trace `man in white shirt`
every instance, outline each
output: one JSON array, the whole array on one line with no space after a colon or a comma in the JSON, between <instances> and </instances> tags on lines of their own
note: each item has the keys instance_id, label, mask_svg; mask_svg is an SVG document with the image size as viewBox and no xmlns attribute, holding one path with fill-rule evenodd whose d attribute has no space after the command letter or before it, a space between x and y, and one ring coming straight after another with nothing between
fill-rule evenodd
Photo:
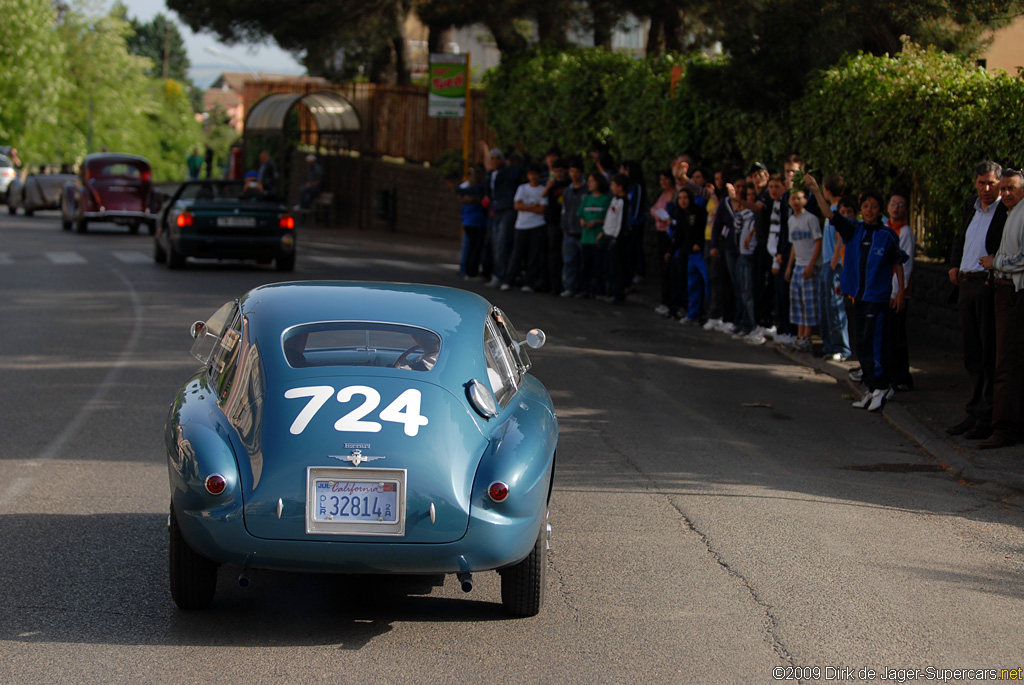
<instances>
[{"instance_id":1,"label":"man in white shirt","mask_svg":"<svg viewBox=\"0 0 1024 685\"><path fill-rule=\"evenodd\" d=\"M954 241L949 273L950 281L959 288L957 299L962 331L964 364L972 383L972 394L966 406L967 417L959 423L946 429L949 435L963 435L970 439L985 439L991 434L994 371L995 365L995 328L994 295L987 272L980 264L981 257L994 254L998 249L1007 215L1007 208L1000 202L998 185L1002 167L995 162L987 161L976 165L974 185L978 195L965 203L962 219L962 226Z\"/></svg>"},{"instance_id":2,"label":"man in white shirt","mask_svg":"<svg viewBox=\"0 0 1024 685\"><path fill-rule=\"evenodd\" d=\"M513 206L516 212L515 228L512 251L500 290L509 290L522 269L526 268L522 288L522 292L533 292L533 287L539 275L546 238L544 211L547 204L547 199L544 186L540 184L541 167L535 164L530 166L527 172L527 183L520 185L516 191L513 200Z\"/></svg>"},{"instance_id":3,"label":"man in white shirt","mask_svg":"<svg viewBox=\"0 0 1024 685\"><path fill-rule=\"evenodd\" d=\"M992 271L995 309L996 349L992 420L993 430L992 435L978 443L979 448L987 449L1011 446L1021 439L1021 421L1024 402L1024 357L1020 354L1024 346L1024 280L1024 202L1024 177L1019 170L1003 169L1000 180L1001 202L1009 211L998 252L993 255L982 257L980 261L981 266Z\"/></svg>"},{"instance_id":4,"label":"man in white shirt","mask_svg":"<svg viewBox=\"0 0 1024 685\"><path fill-rule=\"evenodd\" d=\"M890 197L888 205L888 226L899 236L899 248L911 258L903 266L906 298L903 307L898 311L893 311L888 322L886 336L886 348L888 368L893 389L902 392L913 390L913 380L910 370L907 324L908 309L907 304L911 290L915 247L914 233L909 223L908 195L901 192L894 192ZM894 274L892 290L894 297L899 288L897 277Z\"/></svg>"}]
</instances>

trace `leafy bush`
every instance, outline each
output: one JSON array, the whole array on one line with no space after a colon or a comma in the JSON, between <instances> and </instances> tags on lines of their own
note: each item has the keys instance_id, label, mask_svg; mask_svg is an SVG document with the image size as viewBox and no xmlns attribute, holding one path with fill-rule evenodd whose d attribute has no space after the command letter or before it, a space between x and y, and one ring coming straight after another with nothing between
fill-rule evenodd
<instances>
[{"instance_id":1,"label":"leafy bush","mask_svg":"<svg viewBox=\"0 0 1024 685\"><path fill-rule=\"evenodd\" d=\"M903 52L894 57L859 55L817 76L807 94L794 108L793 125L801 134L802 150L822 168L841 172L852 187L871 185L890 191L899 189L914 194L914 203L923 208L929 253L945 257L957 230L963 201L972 191L973 167L985 158L1016 166L1022 161L1018 135L1023 120L1024 82L1004 74L994 75L956 56L906 43Z\"/></svg>"},{"instance_id":2,"label":"leafy bush","mask_svg":"<svg viewBox=\"0 0 1024 685\"><path fill-rule=\"evenodd\" d=\"M713 93L702 95L703 84L716 82L722 71L723 61L669 54L653 59L636 59L628 55L589 48L578 48L560 52L542 50L503 61L502 66L484 76L488 92L486 120L504 149L519 143L536 158L555 142L568 154L586 155L596 141L608 146L616 159L635 159L643 164L651 184L657 171L683 152L711 164L779 159L787 152L791 136L784 119L765 121L761 116L726 105ZM683 75L672 92L671 77L673 67L679 67Z\"/></svg>"}]
</instances>

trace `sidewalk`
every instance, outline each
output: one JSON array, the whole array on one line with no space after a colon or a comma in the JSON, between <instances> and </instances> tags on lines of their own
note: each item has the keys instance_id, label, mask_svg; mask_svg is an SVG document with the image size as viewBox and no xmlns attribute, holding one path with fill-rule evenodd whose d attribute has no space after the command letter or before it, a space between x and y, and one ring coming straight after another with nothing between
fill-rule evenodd
<instances>
[{"instance_id":1,"label":"sidewalk","mask_svg":"<svg viewBox=\"0 0 1024 685\"><path fill-rule=\"evenodd\" d=\"M976 441L946 435L945 429L965 418L964 407L969 395L968 379L959 350L943 349L911 336L910 353L915 391L897 394L882 410L884 417L957 477L967 482L992 484L1024 492L1024 445L992 450L978 450ZM426 255L451 263L458 262L460 245L458 240L346 229L304 228L299 242L347 247L354 250L379 250L407 254ZM851 395L858 396L865 390L848 379L848 371L857 365L853 362L840 363L775 346L777 352L794 362L832 376L849 385ZM653 286L648 285L627 299L639 304L642 312L653 316L654 301L647 291ZM706 332L707 336L721 336L715 332Z\"/></svg>"},{"instance_id":2,"label":"sidewalk","mask_svg":"<svg viewBox=\"0 0 1024 685\"><path fill-rule=\"evenodd\" d=\"M979 450L976 441L946 435L945 428L957 423L965 417L964 406L969 396L968 379L959 350L943 350L914 339L910 341L911 366L915 390L898 394L881 411L886 419L960 479L974 483L991 483L1024 492L1024 449L1021 445L993 450ZM853 362L839 363L779 347L776 351L797 363L808 366L848 384L854 397L865 391L864 387L849 380L848 371L858 365Z\"/></svg>"}]
</instances>

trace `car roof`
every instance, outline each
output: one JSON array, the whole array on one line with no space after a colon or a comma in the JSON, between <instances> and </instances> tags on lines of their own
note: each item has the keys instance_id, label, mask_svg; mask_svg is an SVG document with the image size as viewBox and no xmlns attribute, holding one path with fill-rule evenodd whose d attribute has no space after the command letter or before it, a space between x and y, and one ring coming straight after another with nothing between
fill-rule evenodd
<instances>
[{"instance_id":1,"label":"car roof","mask_svg":"<svg viewBox=\"0 0 1024 685\"><path fill-rule=\"evenodd\" d=\"M104 153L94 153L86 156L83 161L84 164L89 164L94 162L113 161L130 161L137 162L149 165L149 161L144 157L137 155L126 153L113 153L108 152Z\"/></svg>"},{"instance_id":2,"label":"car roof","mask_svg":"<svg viewBox=\"0 0 1024 685\"><path fill-rule=\"evenodd\" d=\"M474 293L454 288L418 284L348 281L306 281L271 284L250 290L241 300L242 311L248 320L252 339L260 342L266 363L286 367L281 342L281 334L290 327L307 323L335 321L360 321L394 323L421 327L435 332L442 338L442 351L438 361L438 370L460 383L483 369L483 323L491 306L484 298Z\"/></svg>"}]
</instances>

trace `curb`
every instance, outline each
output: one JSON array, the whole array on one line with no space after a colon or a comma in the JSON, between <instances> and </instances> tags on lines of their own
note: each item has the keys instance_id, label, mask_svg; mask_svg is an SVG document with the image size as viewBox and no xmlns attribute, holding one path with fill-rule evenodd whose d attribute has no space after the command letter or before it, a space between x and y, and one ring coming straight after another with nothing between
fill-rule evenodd
<instances>
[{"instance_id":1,"label":"curb","mask_svg":"<svg viewBox=\"0 0 1024 685\"><path fill-rule=\"evenodd\" d=\"M977 466L950 446L940 437L893 399L882 408L881 413L888 422L915 442L923 450L956 478L977 482L991 482L1016 490L1024 491L1024 477L1018 474L981 468ZM794 363L813 368L819 372L829 375L841 382L845 381L856 393L863 389L848 378L846 369L830 363L821 358L812 357L808 360L802 352L800 356L782 347L775 347L778 353Z\"/></svg>"},{"instance_id":2,"label":"curb","mask_svg":"<svg viewBox=\"0 0 1024 685\"><path fill-rule=\"evenodd\" d=\"M370 232L360 232L355 229L335 228L312 228L300 227L302 244L321 249L348 249L360 251L384 250L395 253L409 255L427 256L437 259L458 263L461 245L456 242L442 238L425 237L396 233L390 233L383 235Z\"/></svg>"}]
</instances>

